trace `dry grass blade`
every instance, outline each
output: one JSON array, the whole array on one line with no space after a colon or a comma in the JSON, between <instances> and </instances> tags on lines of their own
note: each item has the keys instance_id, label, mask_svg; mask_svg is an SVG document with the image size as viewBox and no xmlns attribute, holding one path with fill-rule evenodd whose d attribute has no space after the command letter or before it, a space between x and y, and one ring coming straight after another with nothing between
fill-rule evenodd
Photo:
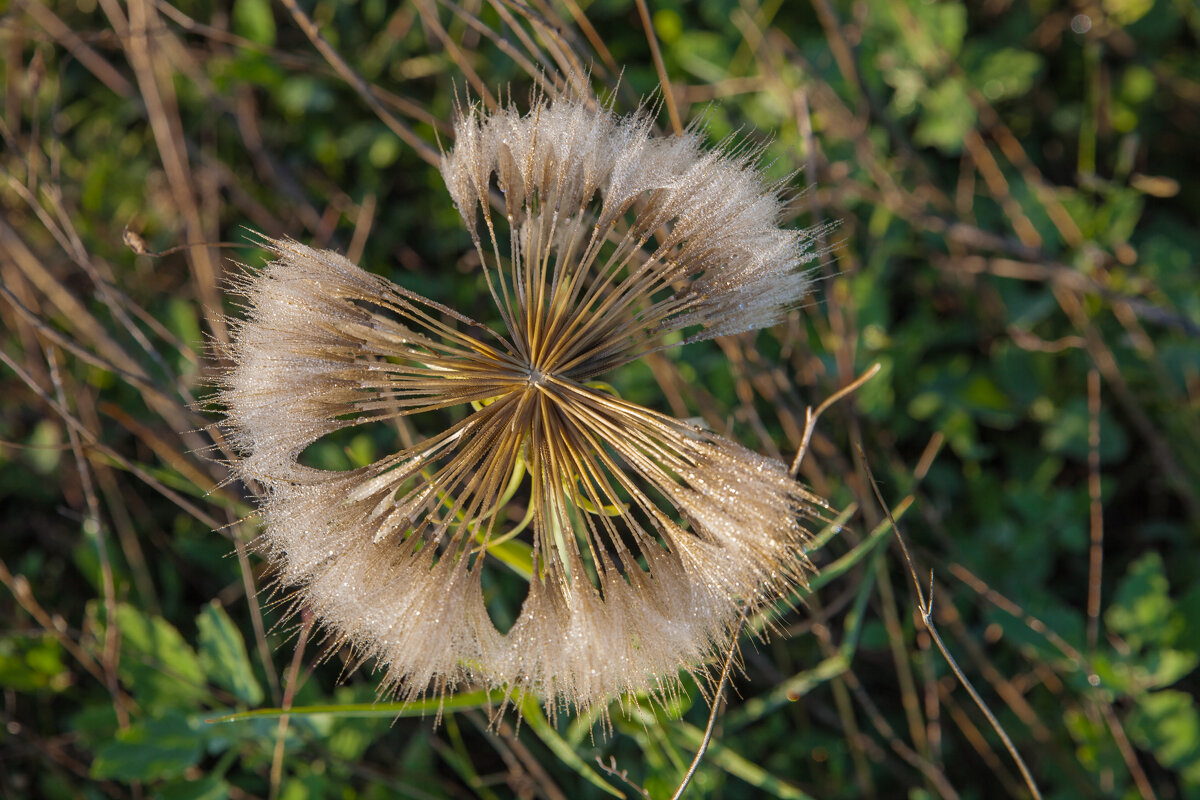
<instances>
[{"instance_id":1,"label":"dry grass blade","mask_svg":"<svg viewBox=\"0 0 1200 800\"><path fill-rule=\"evenodd\" d=\"M106 620L102 662L107 687L113 700L113 708L120 726L125 729L129 723L128 713L120 699L120 690L117 673L117 663L119 659L118 645L120 633L116 618L117 601L112 565L109 554L106 532L93 482L92 475L82 450L79 434L76 428L68 426L68 435L87 507L83 525L84 533L94 536L101 574ZM64 409L69 408L57 358L52 348L44 351L59 406Z\"/></svg>"},{"instance_id":2,"label":"dry grass blade","mask_svg":"<svg viewBox=\"0 0 1200 800\"><path fill-rule=\"evenodd\" d=\"M146 111L169 182L176 207L181 211L188 242L212 241L220 237L208 235L194 190L196 184L182 135L182 123L173 81L173 69L164 54L160 42L148 32L161 26L156 7L148 0L134 0L129 7L130 36L124 42L146 107ZM221 312L219 285L221 270L212 251L204 246L186 250L210 330L218 341L227 341L228 333Z\"/></svg>"},{"instance_id":3,"label":"dry grass blade","mask_svg":"<svg viewBox=\"0 0 1200 800\"><path fill-rule=\"evenodd\" d=\"M1093 367L1087 374L1087 389L1089 420L1088 425L1088 457L1089 525L1090 535L1087 610L1087 642L1089 653L1094 651L1098 641L1100 622L1104 537L1101 475L1100 466L1101 427L1100 418L1100 373Z\"/></svg>"},{"instance_id":4,"label":"dry grass blade","mask_svg":"<svg viewBox=\"0 0 1200 800\"><path fill-rule=\"evenodd\" d=\"M282 702L282 708L285 713L280 716L276 729L274 746L271 764L269 797L273 800L278 797L282 782L286 741L290 719L290 715L286 713L291 707L296 692L300 684L300 672L303 662L305 650L314 621L310 613L302 610L301 615L302 620L298 639L288 672Z\"/></svg>"},{"instance_id":5,"label":"dry grass blade","mask_svg":"<svg viewBox=\"0 0 1200 800\"><path fill-rule=\"evenodd\" d=\"M676 104L675 96L670 79L666 71L661 52L650 15L646 0L636 0L639 15L656 70L673 131L676 136L683 134L683 128L681 120Z\"/></svg>"},{"instance_id":6,"label":"dry grass blade","mask_svg":"<svg viewBox=\"0 0 1200 800\"><path fill-rule=\"evenodd\" d=\"M801 443L790 469L792 475L796 475L808 450L815 428L816 422L822 413L839 400L855 391L877 374L881 368L880 364L876 363L850 383L840 389L821 403L814 412L811 407L806 410L805 427L801 439Z\"/></svg>"},{"instance_id":7,"label":"dry grass blade","mask_svg":"<svg viewBox=\"0 0 1200 800\"><path fill-rule=\"evenodd\" d=\"M221 530L222 526L214 517L166 485L146 471L100 441L96 433L82 423L43 389L22 366L1 350L0 359L44 402L72 429L76 431L89 446L140 479L190 515L213 530Z\"/></svg>"},{"instance_id":8,"label":"dry grass blade","mask_svg":"<svg viewBox=\"0 0 1200 800\"><path fill-rule=\"evenodd\" d=\"M873 476L868 471L868 477L876 499L892 523L892 527L910 573L918 601L918 610L929 634L956 676L986 718L1016 764L1027 787L1036 800L1040 800L1042 796L1032 775L1008 734L955 660L942 640L933 620L932 577L928 599L918 577L915 565L908 551L907 545L899 528L892 517L891 511L884 499ZM860 455L865 463L865 454L860 450Z\"/></svg>"},{"instance_id":9,"label":"dry grass blade","mask_svg":"<svg viewBox=\"0 0 1200 800\"><path fill-rule=\"evenodd\" d=\"M438 152L417 135L406 125L385 109L375 95L367 81L353 69L329 43L320 32L319 28L294 0L280 0L299 27L335 71L352 87L379 118L403 141L415 150L421 158L431 165L439 164Z\"/></svg>"}]
</instances>

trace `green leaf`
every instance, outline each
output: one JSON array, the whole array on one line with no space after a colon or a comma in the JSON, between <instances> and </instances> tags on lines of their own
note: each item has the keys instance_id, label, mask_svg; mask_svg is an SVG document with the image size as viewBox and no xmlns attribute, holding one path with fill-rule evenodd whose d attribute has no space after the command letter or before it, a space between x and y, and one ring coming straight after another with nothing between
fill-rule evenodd
<instances>
[{"instance_id":1,"label":"green leaf","mask_svg":"<svg viewBox=\"0 0 1200 800\"><path fill-rule=\"evenodd\" d=\"M905 498L892 509L891 519L883 519L870 534L854 548L841 556L823 569L811 579L803 593L804 597L815 592L846 572L873 551L875 547L892 533L892 520L899 522L914 502L910 496Z\"/></svg>"},{"instance_id":2,"label":"green leaf","mask_svg":"<svg viewBox=\"0 0 1200 800\"><path fill-rule=\"evenodd\" d=\"M1129 728L1131 736L1142 747L1152 751L1162 766L1181 771L1191 786L1200 785L1200 715L1190 694L1181 691L1167 690L1148 695L1140 701L1130 717Z\"/></svg>"},{"instance_id":3,"label":"green leaf","mask_svg":"<svg viewBox=\"0 0 1200 800\"><path fill-rule=\"evenodd\" d=\"M373 140L368 150L368 159L373 166L379 169L383 169L391 166L399 156L402 150L400 142L392 132L381 132Z\"/></svg>"},{"instance_id":4,"label":"green leaf","mask_svg":"<svg viewBox=\"0 0 1200 800\"><path fill-rule=\"evenodd\" d=\"M735 712L728 715L725 724L732 728L738 728L763 717L772 711L797 700L821 685L846 672L850 665L849 659L840 652L820 662L810 669L805 670L778 683L765 695L747 700Z\"/></svg>"},{"instance_id":5,"label":"green leaf","mask_svg":"<svg viewBox=\"0 0 1200 800\"><path fill-rule=\"evenodd\" d=\"M947 58L952 58L958 54L962 46L967 27L967 9L960 3L951 2L931 3L918 0L898 0L898 3L882 6L891 10L891 23L899 37L898 43L907 57L917 64L927 68L931 65L941 63Z\"/></svg>"},{"instance_id":6,"label":"green leaf","mask_svg":"<svg viewBox=\"0 0 1200 800\"><path fill-rule=\"evenodd\" d=\"M105 697L106 702L94 705L85 705L70 717L69 728L82 742L95 743L110 740L118 729L118 720L110 698Z\"/></svg>"},{"instance_id":7,"label":"green leaf","mask_svg":"<svg viewBox=\"0 0 1200 800\"><path fill-rule=\"evenodd\" d=\"M533 573L532 549L529 544L518 539L513 539L495 544L490 544L488 548L488 554L494 556L518 575L526 580L531 580Z\"/></svg>"},{"instance_id":8,"label":"green leaf","mask_svg":"<svg viewBox=\"0 0 1200 800\"><path fill-rule=\"evenodd\" d=\"M1145 16L1154 7L1154 0L1102 0L1101 4L1107 16L1108 20L1122 27L1130 25Z\"/></svg>"},{"instance_id":9,"label":"green leaf","mask_svg":"<svg viewBox=\"0 0 1200 800\"><path fill-rule=\"evenodd\" d=\"M179 297L172 297L168 302L166 320L167 328L178 337L182 343L190 348L192 356L204 352L204 340L195 303ZM178 362L180 371L195 371L196 363L181 353Z\"/></svg>"},{"instance_id":10,"label":"green leaf","mask_svg":"<svg viewBox=\"0 0 1200 800\"><path fill-rule=\"evenodd\" d=\"M1144 686L1155 688L1170 686L1193 671L1200 662L1200 654L1174 649L1164 649L1151 651L1143 661L1142 668L1144 675Z\"/></svg>"},{"instance_id":11,"label":"green leaf","mask_svg":"<svg viewBox=\"0 0 1200 800\"><path fill-rule=\"evenodd\" d=\"M256 43L269 47L274 45L276 40L276 28L269 0L235 0L233 11L233 27L235 32Z\"/></svg>"},{"instance_id":12,"label":"green leaf","mask_svg":"<svg viewBox=\"0 0 1200 800\"><path fill-rule=\"evenodd\" d=\"M306 75L300 75L283 83L277 98L289 117L300 117L307 114L329 111L334 105L334 96L327 86L314 77Z\"/></svg>"},{"instance_id":13,"label":"green leaf","mask_svg":"<svg viewBox=\"0 0 1200 800\"><path fill-rule=\"evenodd\" d=\"M382 718L372 720L346 717L330 717L328 730L321 732L321 736L332 755L348 764L358 762L371 744L388 731L393 720ZM368 685L339 687L335 693L335 699L341 702L356 702L373 697L377 689Z\"/></svg>"},{"instance_id":14,"label":"green leaf","mask_svg":"<svg viewBox=\"0 0 1200 800\"><path fill-rule=\"evenodd\" d=\"M62 431L57 423L48 419L43 419L36 424L27 442L29 448L23 452L23 456L34 472L40 475L48 475L56 469L61 459L63 452L61 446L63 438Z\"/></svg>"},{"instance_id":15,"label":"green leaf","mask_svg":"<svg viewBox=\"0 0 1200 800\"><path fill-rule=\"evenodd\" d=\"M263 702L263 692L254 675L243 637L224 609L214 599L197 618L199 637L201 665L211 681L230 691L243 703L253 706Z\"/></svg>"},{"instance_id":16,"label":"green leaf","mask_svg":"<svg viewBox=\"0 0 1200 800\"><path fill-rule=\"evenodd\" d=\"M1010 48L1002 48L987 55L973 75L973 83L984 95L987 99L993 102L1023 95L1028 92L1041 68L1042 59L1034 53Z\"/></svg>"},{"instance_id":17,"label":"green leaf","mask_svg":"<svg viewBox=\"0 0 1200 800\"><path fill-rule=\"evenodd\" d=\"M1155 649L1144 655L1140 653L1128 656L1117 656L1110 653L1097 653L1092 660L1093 670L1100 678L1104 686L1116 692L1127 695L1143 695L1150 690L1164 688L1173 684L1194 670L1200 660L1198 654L1172 649L1159 650Z\"/></svg>"},{"instance_id":18,"label":"green leaf","mask_svg":"<svg viewBox=\"0 0 1200 800\"><path fill-rule=\"evenodd\" d=\"M913 137L917 144L936 147L944 153L952 155L960 153L967 133L976 124L976 113L967 94L964 80L959 77L951 77L921 96L922 113Z\"/></svg>"},{"instance_id":19,"label":"green leaf","mask_svg":"<svg viewBox=\"0 0 1200 800\"><path fill-rule=\"evenodd\" d=\"M1129 103L1138 104L1145 102L1153 97L1157 89L1158 82L1152 70L1144 66L1132 63L1125 71L1120 86L1120 96Z\"/></svg>"},{"instance_id":20,"label":"green leaf","mask_svg":"<svg viewBox=\"0 0 1200 800\"><path fill-rule=\"evenodd\" d=\"M1151 552L1134 562L1125 577L1118 586L1111 605L1105 615L1105 623L1110 631L1123 637L1134 650L1171 643L1183 623L1174 614L1174 606L1168 594L1169 588L1160 553Z\"/></svg>"},{"instance_id":21,"label":"green leaf","mask_svg":"<svg viewBox=\"0 0 1200 800\"><path fill-rule=\"evenodd\" d=\"M961 405L975 417L992 427L1004 428L1011 427L1016 421L1012 401L1000 388L990 375L980 372L972 373L957 394Z\"/></svg>"},{"instance_id":22,"label":"green leaf","mask_svg":"<svg viewBox=\"0 0 1200 800\"><path fill-rule=\"evenodd\" d=\"M1075 398L1058 410L1045 429L1042 439L1043 449L1082 461L1087 459L1089 451L1089 435L1090 417L1085 398ZM1112 463L1123 458L1128 449L1128 438L1123 428L1103 409L1100 415L1100 438L1099 451L1102 463Z\"/></svg>"},{"instance_id":23,"label":"green leaf","mask_svg":"<svg viewBox=\"0 0 1200 800\"><path fill-rule=\"evenodd\" d=\"M1078 760L1086 769L1094 774L1120 761L1120 755L1102 719L1091 717L1079 709L1067 709L1063 717L1065 725L1075 742L1075 753Z\"/></svg>"},{"instance_id":24,"label":"green leaf","mask_svg":"<svg viewBox=\"0 0 1200 800\"><path fill-rule=\"evenodd\" d=\"M203 734L183 715L176 712L169 712L163 716L138 723L118 732L113 740L102 744L97 749L89 772L93 778L130 781L137 780L146 781L178 776L188 768L198 763L202 755Z\"/></svg>"},{"instance_id":25,"label":"green leaf","mask_svg":"<svg viewBox=\"0 0 1200 800\"><path fill-rule=\"evenodd\" d=\"M207 719L210 724L224 723L287 715L299 716L314 715L330 715L336 717L392 718L433 716L441 712L466 710L494 706L504 701L506 693L501 690L466 692L443 698L432 698L407 702L330 704L294 707L288 710L280 708L269 708L233 713Z\"/></svg>"},{"instance_id":26,"label":"green leaf","mask_svg":"<svg viewBox=\"0 0 1200 800\"><path fill-rule=\"evenodd\" d=\"M208 695L204 671L196 654L175 627L160 617L146 615L131 606L123 604L117 608L116 618L122 641L122 656L119 671L122 681L130 687L136 699L151 713L177 708L192 708Z\"/></svg>"},{"instance_id":27,"label":"green leaf","mask_svg":"<svg viewBox=\"0 0 1200 800\"><path fill-rule=\"evenodd\" d=\"M56 639L50 634L36 636L25 636L17 635L0 638L0 687L21 691L36 691L41 690L62 691L70 685L70 674L62 660L61 647Z\"/></svg>"},{"instance_id":28,"label":"green leaf","mask_svg":"<svg viewBox=\"0 0 1200 800\"><path fill-rule=\"evenodd\" d=\"M918 37L905 36L911 47L915 44L914 39L920 39L923 45L928 36L942 52L933 51L929 54L932 59L939 60L944 55L954 56L960 51L967 29L967 10L964 4L955 2L933 3L920 1L909 4L912 14L922 23L922 35Z\"/></svg>"},{"instance_id":29,"label":"green leaf","mask_svg":"<svg viewBox=\"0 0 1200 800\"><path fill-rule=\"evenodd\" d=\"M216 775L209 775L196 780L176 779L157 787L154 794L158 800L222 800L231 796L231 785L221 777Z\"/></svg>"}]
</instances>

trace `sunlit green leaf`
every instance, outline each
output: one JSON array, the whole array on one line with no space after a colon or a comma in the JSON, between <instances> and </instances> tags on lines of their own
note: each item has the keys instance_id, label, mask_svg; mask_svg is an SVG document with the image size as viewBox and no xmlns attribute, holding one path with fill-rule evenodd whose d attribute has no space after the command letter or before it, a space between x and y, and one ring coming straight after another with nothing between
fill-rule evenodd
<instances>
[{"instance_id":1,"label":"sunlit green leaf","mask_svg":"<svg viewBox=\"0 0 1200 800\"><path fill-rule=\"evenodd\" d=\"M1009 48L1003 48L987 54L972 76L974 84L988 100L994 102L1018 96L1028 92L1041 67L1042 59L1036 54L1028 51Z\"/></svg>"},{"instance_id":2,"label":"sunlit green leaf","mask_svg":"<svg viewBox=\"0 0 1200 800\"><path fill-rule=\"evenodd\" d=\"M1169 588L1160 553L1151 552L1144 555L1130 567L1128 574L1120 583L1105 616L1105 622L1110 631L1124 637L1133 649L1171 641L1183 625L1183 620L1174 615L1174 606L1168 594Z\"/></svg>"},{"instance_id":3,"label":"sunlit green leaf","mask_svg":"<svg viewBox=\"0 0 1200 800\"><path fill-rule=\"evenodd\" d=\"M62 691L70 685L71 676L63 661L61 646L52 635L46 634L39 636L6 636L0 639L0 687L17 691Z\"/></svg>"},{"instance_id":4,"label":"sunlit green leaf","mask_svg":"<svg viewBox=\"0 0 1200 800\"><path fill-rule=\"evenodd\" d=\"M1192 788L1200 788L1200 716L1193 696L1186 692L1167 690L1151 694L1139 701L1130 721L1130 733L1140 746L1152 751L1162 766L1180 771Z\"/></svg>"},{"instance_id":5,"label":"sunlit green leaf","mask_svg":"<svg viewBox=\"0 0 1200 800\"><path fill-rule=\"evenodd\" d=\"M151 711L191 708L207 695L204 671L195 652L175 627L162 618L147 614L129 605L122 604L117 608L116 621L121 634L122 656L120 664L120 674L137 699Z\"/></svg>"},{"instance_id":6,"label":"sunlit green leaf","mask_svg":"<svg viewBox=\"0 0 1200 800\"><path fill-rule=\"evenodd\" d=\"M233 7L233 18L234 28L236 32L256 43L267 46L273 46L276 38L276 28L271 6L269 0L235 0Z\"/></svg>"},{"instance_id":7,"label":"sunlit green leaf","mask_svg":"<svg viewBox=\"0 0 1200 800\"><path fill-rule=\"evenodd\" d=\"M245 643L240 632L223 608L215 600L197 617L201 663L210 680L229 690L241 701L249 705L256 705L263 700L263 692L253 672Z\"/></svg>"}]
</instances>

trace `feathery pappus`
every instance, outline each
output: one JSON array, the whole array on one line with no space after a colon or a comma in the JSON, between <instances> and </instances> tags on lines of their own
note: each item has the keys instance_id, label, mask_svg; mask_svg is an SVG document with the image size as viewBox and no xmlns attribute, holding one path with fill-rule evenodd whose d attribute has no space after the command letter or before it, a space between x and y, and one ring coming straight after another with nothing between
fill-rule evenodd
<instances>
[{"instance_id":1,"label":"feathery pappus","mask_svg":"<svg viewBox=\"0 0 1200 800\"><path fill-rule=\"evenodd\" d=\"M217 397L239 458L233 474L262 487L263 543L281 578L336 638L383 666L386 682L403 700L473 684L537 696L550 706L585 711L626 693L661 697L678 689L680 670L696 671L727 645L744 606L756 611L805 580L805 523L821 504L780 463L706 430L624 400L600 379L608 372L667 346L772 326L804 297L809 285L803 265L814 257L812 232L780 228L779 187L765 184L752 148L726 146L706 151L696 129L671 137L656 137L645 111L622 117L588 99L535 99L530 110L462 111L440 171L472 238L501 324L492 327L359 268L340 255L287 240L267 240L276 260L242 278L246 317L238 322ZM470 406L461 420L365 467L339 472L304 466L299 457L313 442L344 428L454 407ZM518 535L529 540L528 593L510 630L498 631L485 604L480 576L495 549ZM515 526L502 511L515 498L527 500L526 519Z\"/></svg>"}]
</instances>

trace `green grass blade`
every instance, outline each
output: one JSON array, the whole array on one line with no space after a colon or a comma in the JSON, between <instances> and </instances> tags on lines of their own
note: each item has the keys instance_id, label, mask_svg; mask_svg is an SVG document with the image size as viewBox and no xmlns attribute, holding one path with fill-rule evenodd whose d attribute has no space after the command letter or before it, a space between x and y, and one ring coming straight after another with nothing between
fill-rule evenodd
<instances>
[{"instance_id":1,"label":"green grass blade","mask_svg":"<svg viewBox=\"0 0 1200 800\"><path fill-rule=\"evenodd\" d=\"M253 719L280 717L284 715L327 715L345 718L384 718L415 717L480 708L497 705L505 700L506 692L499 690L486 691L480 690L446 697L407 702L340 704L301 706L285 710L281 708L268 708L245 711L210 718L205 721L211 724L237 722Z\"/></svg>"},{"instance_id":2,"label":"green grass blade","mask_svg":"<svg viewBox=\"0 0 1200 800\"><path fill-rule=\"evenodd\" d=\"M532 696L526 696L521 703L521 708L524 724L564 763L586 780L612 796L624 799L625 794L604 780L588 763L583 760L572 746L558 734L546 718L540 706Z\"/></svg>"},{"instance_id":3,"label":"green grass blade","mask_svg":"<svg viewBox=\"0 0 1200 800\"><path fill-rule=\"evenodd\" d=\"M736 711L732 711L725 717L725 727L727 731L742 727L759 719L775 709L794 701L829 680L847 671L850 661L844 653L840 652L824 660L811 669L805 670L778 684L767 694L746 700Z\"/></svg>"},{"instance_id":4,"label":"green grass blade","mask_svg":"<svg viewBox=\"0 0 1200 800\"><path fill-rule=\"evenodd\" d=\"M845 524L851 519L858 509L857 503L851 503L843 510L819 532L814 536L804 549L806 554L811 554L820 550L842 531Z\"/></svg>"},{"instance_id":5,"label":"green grass blade","mask_svg":"<svg viewBox=\"0 0 1200 800\"><path fill-rule=\"evenodd\" d=\"M530 545L517 539L513 539L489 545L487 550L488 554L496 558L525 580L530 580L533 574L532 549Z\"/></svg>"},{"instance_id":6,"label":"green grass blade","mask_svg":"<svg viewBox=\"0 0 1200 800\"><path fill-rule=\"evenodd\" d=\"M762 767L750 761L714 738L710 745L706 756L706 760L720 767L728 773L746 782L760 791L785 800L814 800L811 796L792 784L777 778ZM677 735L693 750L698 748L703 738L704 732L700 728L681 721L677 725Z\"/></svg>"}]
</instances>

